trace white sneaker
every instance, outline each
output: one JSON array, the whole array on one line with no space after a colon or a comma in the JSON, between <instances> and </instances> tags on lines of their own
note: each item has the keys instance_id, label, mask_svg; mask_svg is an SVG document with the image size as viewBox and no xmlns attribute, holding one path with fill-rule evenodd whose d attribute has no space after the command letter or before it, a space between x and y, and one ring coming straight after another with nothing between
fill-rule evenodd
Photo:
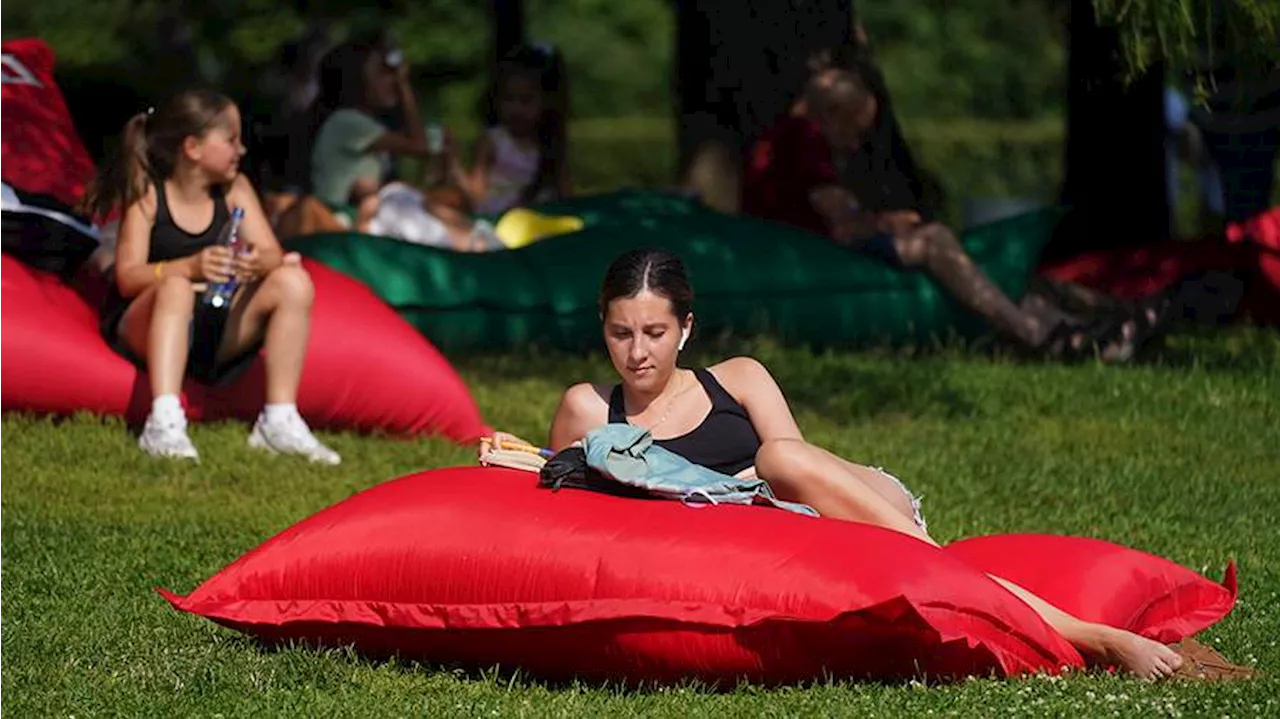
<instances>
[{"instance_id":1,"label":"white sneaker","mask_svg":"<svg viewBox=\"0 0 1280 719\"><path fill-rule=\"evenodd\" d=\"M186 432L187 422L186 417L180 413L170 416L160 417L152 412L148 417L138 441L139 447L148 454L157 457L199 460L198 452L190 440Z\"/></svg>"},{"instance_id":2,"label":"white sneaker","mask_svg":"<svg viewBox=\"0 0 1280 719\"><path fill-rule=\"evenodd\" d=\"M303 456L313 462L334 465L340 464L341 458L337 453L320 443L301 416L295 413L284 420L268 423L265 413L260 413L248 440L249 447L279 454L294 454Z\"/></svg>"}]
</instances>

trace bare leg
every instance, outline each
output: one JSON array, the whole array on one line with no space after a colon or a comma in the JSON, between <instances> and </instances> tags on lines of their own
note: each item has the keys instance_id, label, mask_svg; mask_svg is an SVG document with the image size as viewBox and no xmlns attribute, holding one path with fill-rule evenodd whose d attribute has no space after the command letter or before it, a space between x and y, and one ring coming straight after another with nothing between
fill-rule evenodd
<instances>
[{"instance_id":1,"label":"bare leg","mask_svg":"<svg viewBox=\"0 0 1280 719\"><path fill-rule=\"evenodd\" d=\"M188 355L188 333L194 306L195 290L192 282L184 277L167 276L158 283L145 290L133 301L121 320L118 332L128 347L137 355L145 358L153 397L180 392Z\"/></svg>"},{"instance_id":2,"label":"bare leg","mask_svg":"<svg viewBox=\"0 0 1280 719\"><path fill-rule=\"evenodd\" d=\"M1056 607L1015 583L993 575L988 576L1028 603L1047 623L1061 634L1088 659L1096 663L1116 665L1142 679L1153 680L1170 676L1181 666L1183 659L1170 647L1119 628L1083 621Z\"/></svg>"},{"instance_id":3,"label":"bare leg","mask_svg":"<svg viewBox=\"0 0 1280 719\"><path fill-rule=\"evenodd\" d=\"M232 311L219 353L221 361L234 357L265 335L266 363L266 404L249 437L249 446L281 454L302 455L314 462L336 465L342 460L337 453L320 443L297 410L296 403L308 340L314 288L297 255L289 254L283 265L270 272L259 284L247 288L233 302Z\"/></svg>"},{"instance_id":4,"label":"bare leg","mask_svg":"<svg viewBox=\"0 0 1280 719\"><path fill-rule=\"evenodd\" d=\"M770 484L779 498L808 504L827 517L868 523L903 532L935 546L940 546L925 531L915 524L910 500L896 483L874 470L851 463L801 440L774 440L763 444L755 457L757 473ZM1090 659L1096 662L1113 663L1144 679L1155 679L1171 675L1181 664L1181 658L1171 648L1120 629L1083 621L1050 604L1024 588L996 576L992 578L1027 603L1049 624Z\"/></svg>"},{"instance_id":5,"label":"bare leg","mask_svg":"<svg viewBox=\"0 0 1280 719\"><path fill-rule=\"evenodd\" d=\"M139 448L152 456L198 460L198 453L186 432L187 421L178 398L188 358L188 342L196 288L189 279L170 275L145 290L132 302L122 318L119 329L120 336L133 353L146 358L152 396L152 407L138 439Z\"/></svg>"},{"instance_id":6,"label":"bare leg","mask_svg":"<svg viewBox=\"0 0 1280 719\"><path fill-rule=\"evenodd\" d=\"M310 311L315 291L307 272L297 262L288 262L271 272L259 283L245 288L233 301L227 326L219 352L219 361L228 360L243 352L265 335L266 363L266 402L270 404L295 404L301 376L309 333Z\"/></svg>"},{"instance_id":7,"label":"bare leg","mask_svg":"<svg viewBox=\"0 0 1280 719\"><path fill-rule=\"evenodd\" d=\"M895 247L904 264L910 267L923 267L943 285L957 301L989 320L998 330L1030 346L1039 345L1052 327L1034 315L1024 311L1015 304L994 284L965 251L953 233L943 225L935 223L917 227L908 235L895 238Z\"/></svg>"},{"instance_id":8,"label":"bare leg","mask_svg":"<svg viewBox=\"0 0 1280 719\"><path fill-rule=\"evenodd\" d=\"M981 270L963 248L952 232L943 225L935 223L918 227L906 236L895 238L895 247L903 261L909 267L922 266L945 287L958 302L989 320L997 330L1031 347L1040 347L1059 321L1070 318L1055 308L1053 312L1034 312L1013 303ZM1129 345L1137 330L1133 321L1122 325L1120 341L1109 342L1101 350L1102 359L1113 360L1127 356L1133 348ZM1070 338L1073 348L1081 347L1087 338L1081 333Z\"/></svg>"},{"instance_id":9,"label":"bare leg","mask_svg":"<svg viewBox=\"0 0 1280 719\"><path fill-rule=\"evenodd\" d=\"M762 445L756 456L756 469L759 477L767 481L779 498L807 504L826 517L869 523L899 531L938 547L936 542L915 523L909 499L889 480L869 468L858 467L801 440L773 440Z\"/></svg>"},{"instance_id":10,"label":"bare leg","mask_svg":"<svg viewBox=\"0 0 1280 719\"><path fill-rule=\"evenodd\" d=\"M474 251L472 232L474 223L467 214L452 206L441 202L427 202L427 210L445 225L452 247L458 251Z\"/></svg>"}]
</instances>

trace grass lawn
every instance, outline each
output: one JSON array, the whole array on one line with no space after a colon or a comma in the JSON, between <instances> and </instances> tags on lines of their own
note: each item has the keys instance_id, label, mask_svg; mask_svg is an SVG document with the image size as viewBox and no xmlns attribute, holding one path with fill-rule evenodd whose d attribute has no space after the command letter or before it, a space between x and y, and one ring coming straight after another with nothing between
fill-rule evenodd
<instances>
[{"instance_id":1,"label":"grass lawn","mask_svg":"<svg viewBox=\"0 0 1280 719\"><path fill-rule=\"evenodd\" d=\"M158 584L185 593L244 552L303 517L369 486L414 470L472 461L470 451L437 442L326 435L345 458L341 468L323 468L257 455L244 446L246 425L195 426L192 434L205 459L200 466L163 463L142 456L121 423L85 417L62 421L6 416L2 424L8 471L3 484L3 588L8 590L3 630L3 692L10 716L522 716L643 714L672 717L733 715L894 716L1280 716L1280 422L1280 338L1242 329L1174 337L1152 363L1124 368L1022 364L945 350L912 356L891 353L815 354L757 343L744 345L773 368L809 439L857 460L884 465L922 494L931 529L943 541L981 533L1039 531L1102 537L1151 551L1217 578L1230 557L1241 565L1241 601L1232 615L1202 636L1235 661L1258 665L1266 678L1241 684L1146 684L1098 675L1062 679L976 680L940 687L832 682L773 691L749 687L718 693L694 686L628 692L596 686L551 686L507 673L368 661L345 652L265 651L238 634L171 609L152 589ZM610 377L606 361L541 355L457 358L487 418L500 427L540 439L561 387L576 379Z\"/></svg>"}]
</instances>

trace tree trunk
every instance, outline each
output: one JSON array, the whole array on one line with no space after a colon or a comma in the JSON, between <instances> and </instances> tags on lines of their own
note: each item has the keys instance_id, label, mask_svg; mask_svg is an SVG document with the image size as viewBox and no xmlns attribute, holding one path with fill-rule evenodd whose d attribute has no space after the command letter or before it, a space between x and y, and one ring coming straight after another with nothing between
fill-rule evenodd
<instances>
[{"instance_id":1,"label":"tree trunk","mask_svg":"<svg viewBox=\"0 0 1280 719\"><path fill-rule=\"evenodd\" d=\"M1064 183L1061 198L1071 209L1044 253L1047 260L1066 258L1086 251L1158 241L1169 237L1169 207L1166 199L1163 108L1164 69L1157 65L1127 87L1120 76L1124 73L1116 30L1098 25L1091 0L1072 0L1070 24L1068 101Z\"/></svg>"},{"instance_id":2,"label":"tree trunk","mask_svg":"<svg viewBox=\"0 0 1280 719\"><path fill-rule=\"evenodd\" d=\"M493 27L491 56L495 63L511 49L525 42L526 13L523 0L493 0L492 4L493 20Z\"/></svg>"},{"instance_id":3,"label":"tree trunk","mask_svg":"<svg viewBox=\"0 0 1280 719\"><path fill-rule=\"evenodd\" d=\"M526 16L524 0L494 0L491 4L491 35L488 74L491 87L496 80L497 67L500 61L509 51L525 42L526 34ZM485 123L492 124L497 122L496 111L486 93L480 102L480 113Z\"/></svg>"}]
</instances>

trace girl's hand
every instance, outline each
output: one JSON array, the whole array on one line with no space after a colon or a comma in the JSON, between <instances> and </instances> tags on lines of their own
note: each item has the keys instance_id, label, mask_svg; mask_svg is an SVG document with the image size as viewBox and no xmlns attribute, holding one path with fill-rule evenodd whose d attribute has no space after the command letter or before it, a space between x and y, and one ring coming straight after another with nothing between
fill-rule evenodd
<instances>
[{"instance_id":1,"label":"girl's hand","mask_svg":"<svg viewBox=\"0 0 1280 719\"><path fill-rule=\"evenodd\" d=\"M243 283L251 283L260 280L266 273L261 254L251 242L247 247L245 252L239 253L235 258L236 277Z\"/></svg>"},{"instance_id":2,"label":"girl's hand","mask_svg":"<svg viewBox=\"0 0 1280 719\"><path fill-rule=\"evenodd\" d=\"M217 283L225 282L230 279L234 270L234 260L230 249L221 245L211 245L206 247L197 255L196 269L199 276L195 278Z\"/></svg>"}]
</instances>

